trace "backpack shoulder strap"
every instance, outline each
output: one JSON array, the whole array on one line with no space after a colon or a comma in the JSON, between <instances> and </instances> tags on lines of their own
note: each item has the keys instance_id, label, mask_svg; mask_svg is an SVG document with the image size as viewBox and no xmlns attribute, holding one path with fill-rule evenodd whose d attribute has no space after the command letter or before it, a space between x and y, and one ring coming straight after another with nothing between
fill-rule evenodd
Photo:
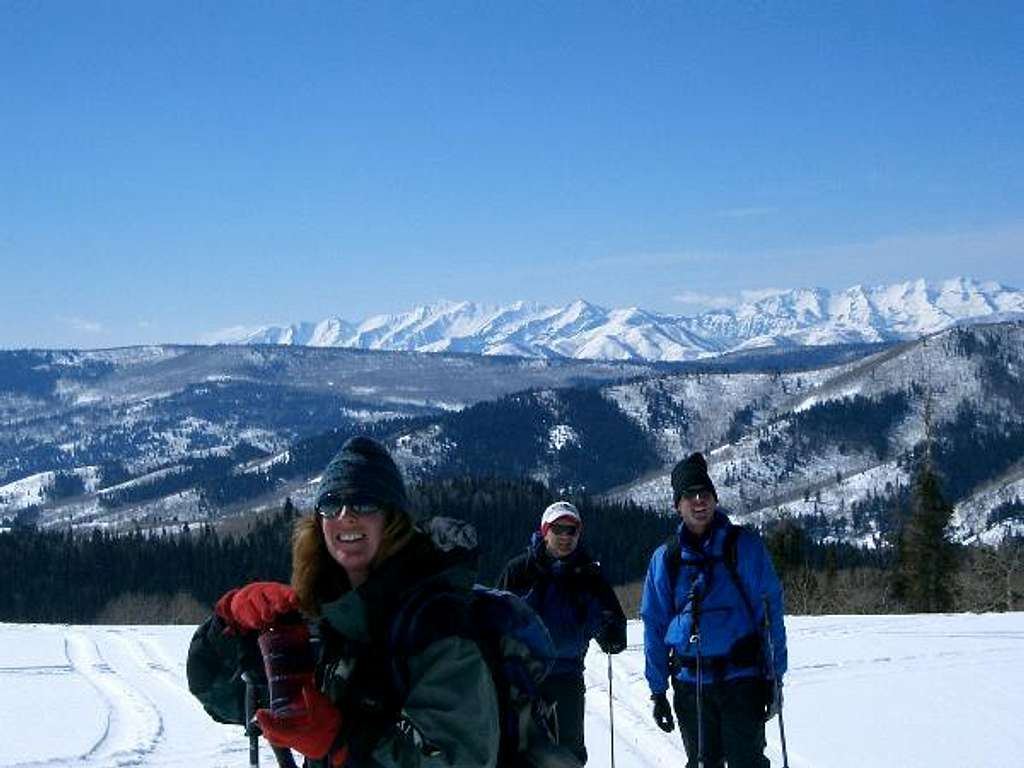
<instances>
[{"instance_id":1,"label":"backpack shoulder strap","mask_svg":"<svg viewBox=\"0 0 1024 768\"><path fill-rule=\"evenodd\" d=\"M393 618L388 635L387 653L391 660L394 689L403 697L408 691L409 681L408 658L422 651L434 642L448 637L457 636L480 642L470 614L470 595L444 589L420 589L405 600Z\"/></svg>"},{"instance_id":2,"label":"backpack shoulder strap","mask_svg":"<svg viewBox=\"0 0 1024 768\"><path fill-rule=\"evenodd\" d=\"M726 531L723 549L723 561L740 595L749 618L756 632L757 628L756 614L749 596L738 571L738 540L743 531L743 526L730 523Z\"/></svg>"},{"instance_id":3,"label":"backpack shoulder strap","mask_svg":"<svg viewBox=\"0 0 1024 768\"><path fill-rule=\"evenodd\" d=\"M672 534L665 541L664 565L669 587L669 593L673 602L675 601L675 593L682 562L682 556L681 547L677 534Z\"/></svg>"},{"instance_id":4,"label":"backpack shoulder strap","mask_svg":"<svg viewBox=\"0 0 1024 768\"><path fill-rule=\"evenodd\" d=\"M730 576L739 592L745 608L752 623L756 626L756 615L746 589L743 584L738 571L738 540L743 531L743 527L729 522L724 539L722 559ZM666 549L664 557L665 568L669 583L670 590L673 600L675 599L676 586L681 568L682 560L681 546L677 535L673 534L666 539Z\"/></svg>"}]
</instances>

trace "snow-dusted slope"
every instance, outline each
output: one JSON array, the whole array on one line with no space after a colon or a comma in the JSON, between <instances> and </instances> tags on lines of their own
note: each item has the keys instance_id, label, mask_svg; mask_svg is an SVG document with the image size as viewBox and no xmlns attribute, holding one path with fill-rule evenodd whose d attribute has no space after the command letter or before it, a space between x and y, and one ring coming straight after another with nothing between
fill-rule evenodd
<instances>
[{"instance_id":1,"label":"snow-dusted slope","mask_svg":"<svg viewBox=\"0 0 1024 768\"><path fill-rule=\"evenodd\" d=\"M252 332L217 338L237 343L282 344L430 352L448 351L474 353L586 359L669 361L691 360L744 349L777 346L842 344L912 339L963 322L1024 317L1024 292L995 283L956 278L932 285L923 280L877 287L856 286L834 293L820 288L790 290L727 310L718 310L691 317L648 312L638 308L608 309L580 300L559 308L519 302L495 308L470 302L439 302L398 314L375 316L353 325L338 318L280 326L268 326Z\"/></svg>"},{"instance_id":2,"label":"snow-dusted slope","mask_svg":"<svg viewBox=\"0 0 1024 768\"><path fill-rule=\"evenodd\" d=\"M925 401L935 440L949 442L955 422L989 451L1010 450L999 436L1018 433L1024 420L1020 394L1020 373L1024 368L1024 323L1006 323L946 331L851 363L814 370L774 374L744 373L717 376L682 374L606 386L601 393L656 440L666 466L610 493L611 499L627 499L656 509L671 510L670 467L692 449L708 452L721 501L747 523L758 524L786 515L810 520L817 516L838 528L818 535L832 535L842 527L840 537L874 544L878 532L873 521L861 520L853 506L906 488L911 478L909 457L925 438ZM1020 528L1020 520L998 524L994 530L988 516L1000 505L1024 499L1023 463L1016 457L979 487L960 487L954 523L957 537L967 541L980 534L988 542ZM895 415L874 441L857 429L854 401L884 410L887 400ZM833 424L800 422L814 408L851 408Z\"/></svg>"},{"instance_id":3,"label":"snow-dusted slope","mask_svg":"<svg viewBox=\"0 0 1024 768\"><path fill-rule=\"evenodd\" d=\"M791 768L952 768L1015 765L1024 751L1024 731L1017 722L1024 707L1024 613L995 615L788 617L790 671L786 678L785 723ZM248 764L247 743L240 726L214 724L186 689L184 664L192 627L121 627L0 624L0 716L4 737L0 766L27 768L108 768L113 766L234 768ZM686 758L677 732L663 734L651 721L648 689L643 677L642 625L630 622L628 648L612 662L615 764L621 768L680 768ZM593 646L587 660L586 736L591 768L611 768L608 659ZM768 755L773 765L781 765L779 730L775 719L767 727ZM261 750L261 765L276 765L265 743Z\"/></svg>"}]
</instances>

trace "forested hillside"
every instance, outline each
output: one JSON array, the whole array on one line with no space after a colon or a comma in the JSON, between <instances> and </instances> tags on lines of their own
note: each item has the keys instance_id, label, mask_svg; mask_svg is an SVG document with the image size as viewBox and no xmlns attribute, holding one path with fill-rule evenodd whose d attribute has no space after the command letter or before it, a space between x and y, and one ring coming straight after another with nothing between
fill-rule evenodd
<instances>
[{"instance_id":1,"label":"forested hillside","mask_svg":"<svg viewBox=\"0 0 1024 768\"><path fill-rule=\"evenodd\" d=\"M289 501L281 511L258 520L235 522L235 532L206 523L119 532L95 529L84 534L68 529L42 531L28 526L0 536L0 583L7 585L0 593L0 621L35 621L82 622L121 619L107 609L128 594L138 599L131 610L144 611L146 599L165 602L179 593L208 608L226 589L253 580L288 581L290 573L290 536L294 520L300 513ZM480 540L480 579L492 584L506 561L525 547L542 511L556 496L539 483L491 479L460 478L419 484L412 489L413 502L421 517L444 515L473 522ZM608 578L617 585L641 578L651 551L673 530L676 522L629 504L603 504L584 497L576 499L587 527L583 541L601 561Z\"/></svg>"}]
</instances>

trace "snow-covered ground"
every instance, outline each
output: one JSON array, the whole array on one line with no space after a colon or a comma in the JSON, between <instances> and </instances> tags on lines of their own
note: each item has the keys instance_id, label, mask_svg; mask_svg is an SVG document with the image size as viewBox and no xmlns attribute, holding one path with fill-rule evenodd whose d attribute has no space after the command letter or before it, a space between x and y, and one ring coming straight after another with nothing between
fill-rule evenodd
<instances>
[{"instance_id":1,"label":"snow-covered ground","mask_svg":"<svg viewBox=\"0 0 1024 768\"><path fill-rule=\"evenodd\" d=\"M995 615L828 617L789 617L790 672L787 677L785 714L790 763L795 768L979 768L1022 764L1024 753L1024 613ZM107 766L239 767L247 765L247 744L240 727L214 724L186 690L184 665L191 627L122 627L0 624L0 766L46 768ZM653 725L643 671L642 626L631 622L629 649L613 661L613 680L616 765L622 768L682 768L686 759L677 732L665 735ZM607 659L594 648L588 660L587 737L591 768L610 768ZM782 765L777 720L768 728L769 754L774 766ZM270 751L263 751L261 765L274 765Z\"/></svg>"}]
</instances>

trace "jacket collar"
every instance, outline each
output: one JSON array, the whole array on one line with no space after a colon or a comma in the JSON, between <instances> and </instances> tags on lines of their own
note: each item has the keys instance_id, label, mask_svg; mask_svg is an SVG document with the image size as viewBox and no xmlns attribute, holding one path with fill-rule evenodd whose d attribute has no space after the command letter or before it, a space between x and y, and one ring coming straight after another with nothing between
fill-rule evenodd
<instances>
[{"instance_id":1,"label":"jacket collar","mask_svg":"<svg viewBox=\"0 0 1024 768\"><path fill-rule=\"evenodd\" d=\"M575 550L565 558L557 559L551 556L547 549L545 539L536 531L532 534L528 550L530 560L540 569L545 572L551 571L553 565L557 562L562 570L580 570L590 565L593 561L593 557L583 542L579 542Z\"/></svg>"},{"instance_id":2,"label":"jacket collar","mask_svg":"<svg viewBox=\"0 0 1024 768\"><path fill-rule=\"evenodd\" d=\"M677 530L677 534L681 546L694 551L701 552L705 550L711 541L731 524L726 509L718 507L707 530L699 538L688 529L684 522L680 521Z\"/></svg>"},{"instance_id":3,"label":"jacket collar","mask_svg":"<svg viewBox=\"0 0 1024 768\"><path fill-rule=\"evenodd\" d=\"M429 589L471 589L476 573L476 559L475 532L468 531L459 521L437 518L430 523L418 525L409 541L372 571L364 584L322 607L322 617L339 633L357 642L371 642L389 628L394 615L414 591Z\"/></svg>"}]
</instances>

